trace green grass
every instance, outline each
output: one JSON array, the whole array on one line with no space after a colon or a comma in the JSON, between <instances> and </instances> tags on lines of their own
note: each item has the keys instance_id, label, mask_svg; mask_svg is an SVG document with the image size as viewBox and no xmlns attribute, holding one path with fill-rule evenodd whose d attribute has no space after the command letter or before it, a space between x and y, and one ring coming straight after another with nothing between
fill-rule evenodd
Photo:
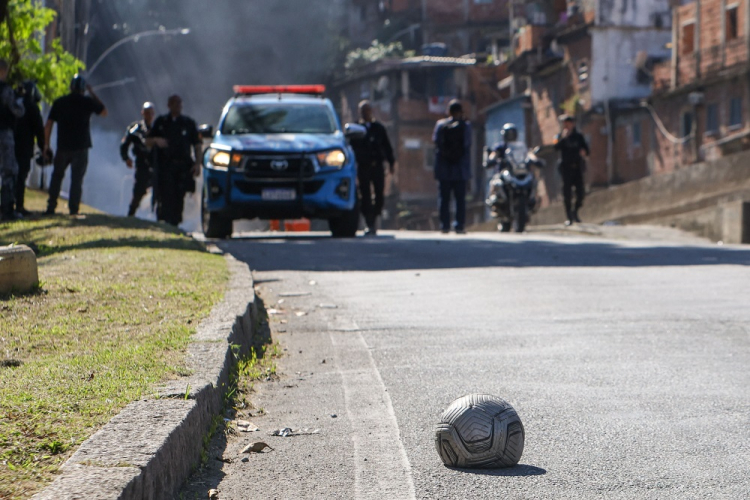
<instances>
[{"instance_id":1,"label":"green grass","mask_svg":"<svg viewBox=\"0 0 750 500\"><path fill-rule=\"evenodd\" d=\"M202 245L161 224L108 216L86 208L80 218L60 216L0 224L0 245L27 243L37 248L41 286L32 294L0 298L0 499L26 499L50 482L61 465L79 445L131 401L150 396L159 382L186 374L183 354L191 333L222 297L229 275L223 258L206 252ZM30 192L26 206L41 211L45 200L41 194Z\"/></svg>"}]
</instances>

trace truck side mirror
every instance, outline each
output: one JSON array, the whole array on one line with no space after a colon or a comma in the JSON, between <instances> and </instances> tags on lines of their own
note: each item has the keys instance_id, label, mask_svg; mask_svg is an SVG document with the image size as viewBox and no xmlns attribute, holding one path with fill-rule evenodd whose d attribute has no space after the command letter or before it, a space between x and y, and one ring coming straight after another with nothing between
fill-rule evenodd
<instances>
[{"instance_id":1,"label":"truck side mirror","mask_svg":"<svg viewBox=\"0 0 750 500\"><path fill-rule=\"evenodd\" d=\"M201 124L198 128L199 135L204 139L212 139L214 135L214 130L212 125L205 124Z\"/></svg>"},{"instance_id":2,"label":"truck side mirror","mask_svg":"<svg viewBox=\"0 0 750 500\"><path fill-rule=\"evenodd\" d=\"M362 125L354 123L347 123L344 128L344 132L345 136L348 140L354 140L363 139L367 133L367 129Z\"/></svg>"}]
</instances>

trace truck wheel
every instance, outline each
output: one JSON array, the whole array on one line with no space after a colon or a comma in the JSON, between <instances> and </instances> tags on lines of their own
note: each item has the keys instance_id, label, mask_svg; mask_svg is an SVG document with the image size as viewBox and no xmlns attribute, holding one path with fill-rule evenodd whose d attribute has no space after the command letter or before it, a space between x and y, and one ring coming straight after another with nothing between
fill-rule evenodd
<instances>
[{"instance_id":1,"label":"truck wheel","mask_svg":"<svg viewBox=\"0 0 750 500\"><path fill-rule=\"evenodd\" d=\"M359 225L359 220L360 216L359 203L357 203L353 209L339 217L328 219L329 227L334 238L355 238Z\"/></svg>"},{"instance_id":2,"label":"truck wheel","mask_svg":"<svg viewBox=\"0 0 750 500\"><path fill-rule=\"evenodd\" d=\"M211 212L206 209L205 196L202 201L201 213L202 215L202 226L203 232L206 238L225 239L231 237L233 230L233 221L232 219L215 212Z\"/></svg>"}]
</instances>

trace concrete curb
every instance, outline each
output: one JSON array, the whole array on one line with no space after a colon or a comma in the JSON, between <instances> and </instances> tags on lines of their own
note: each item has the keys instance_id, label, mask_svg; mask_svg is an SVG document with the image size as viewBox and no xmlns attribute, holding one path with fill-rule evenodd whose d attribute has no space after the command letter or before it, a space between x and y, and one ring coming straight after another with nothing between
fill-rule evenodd
<instances>
[{"instance_id":1,"label":"concrete curb","mask_svg":"<svg viewBox=\"0 0 750 500\"><path fill-rule=\"evenodd\" d=\"M231 275L228 289L222 302L214 307L209 317L200 324L188 349L188 366L193 373L190 377L172 381L157 391L159 398L133 402L84 443L62 467L60 475L48 488L31 498L38 500L116 500L145 499L162 500L168 498L183 484L200 460L204 437L207 433L215 416L222 411L223 398L237 354L248 351L252 343L257 315L257 309L251 273L247 265L226 254L226 259Z\"/></svg>"}]
</instances>

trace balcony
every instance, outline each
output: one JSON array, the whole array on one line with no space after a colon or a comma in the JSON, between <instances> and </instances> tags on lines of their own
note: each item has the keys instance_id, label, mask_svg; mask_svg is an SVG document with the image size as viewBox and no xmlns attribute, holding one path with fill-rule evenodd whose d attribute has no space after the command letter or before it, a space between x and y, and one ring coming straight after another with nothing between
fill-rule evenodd
<instances>
[{"instance_id":1,"label":"balcony","mask_svg":"<svg viewBox=\"0 0 750 500\"><path fill-rule=\"evenodd\" d=\"M699 52L678 56L677 85L681 86L709 78L720 71L737 67L750 63L748 48L745 37L741 37L723 44L704 49ZM657 83L655 74L654 90L661 88L662 83Z\"/></svg>"}]
</instances>

